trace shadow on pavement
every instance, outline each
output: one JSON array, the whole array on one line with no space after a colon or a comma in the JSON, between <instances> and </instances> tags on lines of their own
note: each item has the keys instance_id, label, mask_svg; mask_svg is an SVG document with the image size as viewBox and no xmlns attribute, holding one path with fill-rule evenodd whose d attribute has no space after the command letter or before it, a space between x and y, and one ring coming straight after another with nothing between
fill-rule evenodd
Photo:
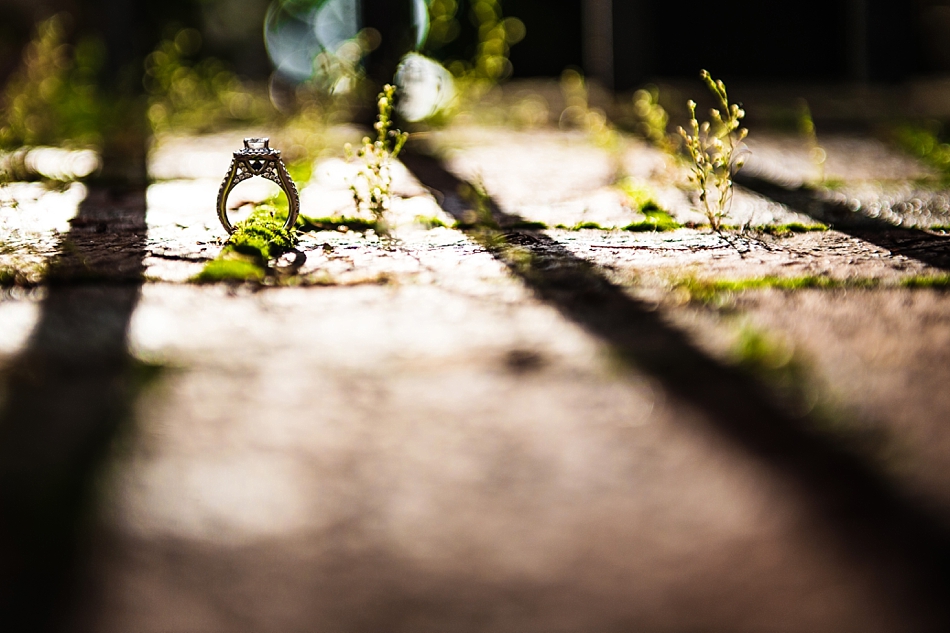
<instances>
[{"instance_id":1,"label":"shadow on pavement","mask_svg":"<svg viewBox=\"0 0 950 633\"><path fill-rule=\"evenodd\" d=\"M23 351L0 375L0 617L7 631L43 631L61 629L73 569L95 472L118 428L126 418L141 373L127 351L127 329L141 290L146 232L144 189L119 194L105 190L90 189L60 246L60 254L48 269L48 294L41 303L39 319Z\"/></svg>"},{"instance_id":2,"label":"shadow on pavement","mask_svg":"<svg viewBox=\"0 0 950 633\"><path fill-rule=\"evenodd\" d=\"M848 206L823 198L820 192L807 186L790 188L749 173L740 172L735 176L736 183L749 190L811 217L830 226L836 230L888 250L895 255L902 255L919 261L930 266L950 271L950 237L935 235L919 229L900 227L853 211Z\"/></svg>"},{"instance_id":3,"label":"shadow on pavement","mask_svg":"<svg viewBox=\"0 0 950 633\"><path fill-rule=\"evenodd\" d=\"M500 210L491 200L472 201L471 186L448 171L438 160L414 150L401 154L401 159L422 184L433 190L445 210L461 223L470 223L474 208L489 205L496 228L476 227L466 230L545 301L592 334L611 344L634 367L656 378L675 399L704 413L716 432L759 460L800 491L838 549L828 557L843 555L855 569L866 570L866 579L893 597L894 608L907 617L907 630L926 631L950 630L950 539L945 525L925 509L905 496L869 463L830 440L809 430L809 420L796 418L767 396L767 390L752 377L713 359L694 346L685 335L664 322L659 315L608 281L593 265L573 255L560 244L539 232L505 230L505 226L517 226L522 219Z\"/></svg>"}]
</instances>

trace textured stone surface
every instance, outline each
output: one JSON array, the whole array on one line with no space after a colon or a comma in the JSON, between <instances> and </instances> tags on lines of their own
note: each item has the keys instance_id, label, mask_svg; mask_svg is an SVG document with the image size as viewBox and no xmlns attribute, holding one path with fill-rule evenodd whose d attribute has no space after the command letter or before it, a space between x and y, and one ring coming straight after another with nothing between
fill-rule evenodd
<instances>
[{"instance_id":1,"label":"textured stone surface","mask_svg":"<svg viewBox=\"0 0 950 633\"><path fill-rule=\"evenodd\" d=\"M0 432L20 425L4 456L22 446L49 460L77 433L70 421L96 421L105 460L94 471L92 525L80 549L76 596L65 630L110 632L285 631L945 631L947 588L925 562L941 555L950 516L950 482L946 478L950 321L943 291L894 289L904 278L948 271L945 236L902 228L867 233L852 227L782 237L733 234L727 241L700 228L661 233L559 229L504 234L525 256L525 271L482 245L478 233L419 225L417 217L451 219L438 207L447 192L428 193L401 165L396 168L395 242L351 231L325 231L301 235L302 276L317 287L198 286L184 283L218 252L224 234L212 210L220 179L241 136L177 140L153 153L154 183L143 200L148 214L119 217L135 200L83 200L83 186L48 194L35 185L12 185L20 206L0 208L1 266L50 266L61 282L33 290L7 289L0 300ZM623 225L638 219L614 184L619 174L648 182L677 219L696 219L668 158L632 141L622 153L606 153L580 134L464 129L438 139L451 169L480 185L506 213L545 223ZM761 332L801 366L809 386L841 416L831 425L802 432L764 377L736 373L736 345L750 327ZM903 180L926 171L880 145L859 139L826 144L844 188L808 204L873 207L876 191L892 186L891 210L918 189L905 181L880 184L879 159ZM880 280L887 289L746 292L711 308L691 304L672 287L682 278L727 279L803 275ZM302 213L317 217L351 214L353 166L329 157L301 193ZM736 200L735 218L755 213L756 222L813 221L803 211L745 191ZM806 168L787 140L764 139L752 150L803 180ZM263 199L274 190L250 181L234 192L234 206ZM851 173L838 157L850 153L871 157ZM41 400L49 415L36 423L25 399ZM754 428L778 429L778 446L759 440ZM851 507L850 498L871 501L870 510ZM113 392L126 398L104 413ZM579 275L591 292L570 285Z\"/></svg>"}]
</instances>

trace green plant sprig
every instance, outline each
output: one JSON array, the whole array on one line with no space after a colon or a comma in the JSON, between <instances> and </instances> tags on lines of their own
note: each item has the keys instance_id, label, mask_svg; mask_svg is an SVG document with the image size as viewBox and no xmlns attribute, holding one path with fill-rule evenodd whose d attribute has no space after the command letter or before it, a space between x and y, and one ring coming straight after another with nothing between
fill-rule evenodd
<instances>
[{"instance_id":1,"label":"green plant sprig","mask_svg":"<svg viewBox=\"0 0 950 633\"><path fill-rule=\"evenodd\" d=\"M678 127L679 133L685 141L685 147L690 160L691 180L697 188L703 212L715 232L722 232L721 221L730 208L733 197L733 177L744 164L739 148L749 131L739 125L746 114L738 105L730 104L725 84L720 80L714 80L707 70L702 70L701 77L718 100L721 107L710 110L712 121L700 123L696 116L696 102L688 101L690 117L690 132Z\"/></svg>"},{"instance_id":2,"label":"green plant sprig","mask_svg":"<svg viewBox=\"0 0 950 633\"><path fill-rule=\"evenodd\" d=\"M365 190L355 182L350 182L350 189L358 212L367 212L371 213L382 233L387 233L385 215L391 206L392 188L391 161L399 155L408 138L408 133L393 128L393 102L396 90L395 86L386 85L377 98L378 116L374 127L377 134L375 142L369 137L364 137L361 147L356 154L362 164L357 176L365 186ZM352 146L348 143L345 148L348 159L354 157Z\"/></svg>"}]
</instances>

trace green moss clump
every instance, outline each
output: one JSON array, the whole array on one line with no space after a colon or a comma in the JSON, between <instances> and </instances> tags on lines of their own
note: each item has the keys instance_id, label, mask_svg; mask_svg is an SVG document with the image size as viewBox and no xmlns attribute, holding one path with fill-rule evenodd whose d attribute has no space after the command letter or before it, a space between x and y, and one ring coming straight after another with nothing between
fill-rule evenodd
<instances>
[{"instance_id":1,"label":"green moss clump","mask_svg":"<svg viewBox=\"0 0 950 633\"><path fill-rule=\"evenodd\" d=\"M862 279L838 280L826 277L808 275L796 277L788 277L768 276L737 280L704 280L691 277L675 281L674 288L686 290L692 300L704 303L712 303L723 295L741 292L747 290L765 289L770 288L784 290L797 290L813 288L829 289L843 287L864 288L878 286L877 280Z\"/></svg>"},{"instance_id":2,"label":"green moss clump","mask_svg":"<svg viewBox=\"0 0 950 633\"><path fill-rule=\"evenodd\" d=\"M253 257L264 262L277 257L284 252L293 248L296 244L296 236L292 231L285 229L283 225L286 220L286 213L269 204L258 205L245 221L238 223L227 242L225 249Z\"/></svg>"},{"instance_id":3,"label":"green moss clump","mask_svg":"<svg viewBox=\"0 0 950 633\"><path fill-rule=\"evenodd\" d=\"M809 275L796 277L767 276L737 280L706 280L689 277L673 281L673 288L687 291L691 300L703 303L712 303L718 300L724 295L737 293L748 290L771 289L787 290L848 288L853 289L892 288L927 289L950 289L950 274L938 274L936 275L918 275L906 278L894 283L890 282L886 283L879 279L861 277L845 279L834 279L827 277Z\"/></svg>"},{"instance_id":4,"label":"green moss clump","mask_svg":"<svg viewBox=\"0 0 950 633\"><path fill-rule=\"evenodd\" d=\"M297 243L296 232L284 228L287 216L287 210L269 202L256 206L247 219L235 225L235 229L217 258L206 264L204 269L192 279L198 283L214 283L223 281L262 282L270 271L268 266L269 262L295 247Z\"/></svg>"},{"instance_id":5,"label":"green moss clump","mask_svg":"<svg viewBox=\"0 0 950 633\"><path fill-rule=\"evenodd\" d=\"M598 223L589 221L587 222L582 222L575 224L572 230L594 229L595 230L605 230L605 228Z\"/></svg>"},{"instance_id":6,"label":"green moss clump","mask_svg":"<svg viewBox=\"0 0 950 633\"><path fill-rule=\"evenodd\" d=\"M905 279L900 282L900 286L905 288L936 289L946 289L950 288L950 274L940 274L938 275L923 275L915 276Z\"/></svg>"},{"instance_id":7,"label":"green moss clump","mask_svg":"<svg viewBox=\"0 0 950 633\"><path fill-rule=\"evenodd\" d=\"M265 270L254 262L241 258L219 258L207 263L202 271L192 279L198 283L241 282L262 282L265 276Z\"/></svg>"},{"instance_id":8,"label":"green moss clump","mask_svg":"<svg viewBox=\"0 0 950 633\"><path fill-rule=\"evenodd\" d=\"M436 228L448 228L448 225L440 218L436 216L415 216L414 222L428 230Z\"/></svg>"},{"instance_id":9,"label":"green moss clump","mask_svg":"<svg viewBox=\"0 0 950 633\"><path fill-rule=\"evenodd\" d=\"M624 227L624 230L636 232L660 232L674 230L682 227L668 212L661 208L655 200L655 192L649 184L628 177L620 181L617 186L626 197L630 208L641 213L647 218L643 221L632 223Z\"/></svg>"},{"instance_id":10,"label":"green moss clump","mask_svg":"<svg viewBox=\"0 0 950 633\"><path fill-rule=\"evenodd\" d=\"M662 232L675 230L681 228L681 225L667 212L651 201L639 210L646 216L646 220L640 222L632 223L624 227L624 230L635 232Z\"/></svg>"},{"instance_id":11,"label":"green moss clump","mask_svg":"<svg viewBox=\"0 0 950 633\"><path fill-rule=\"evenodd\" d=\"M655 194L653 188L647 183L631 177L627 177L620 180L616 185L625 196L631 209L641 211L648 206L659 207L655 202Z\"/></svg>"},{"instance_id":12,"label":"green moss clump","mask_svg":"<svg viewBox=\"0 0 950 633\"><path fill-rule=\"evenodd\" d=\"M829 226L819 223L815 224L787 223L789 224L755 226L752 230L779 237L783 237L788 236L794 233L802 233L818 231L829 231Z\"/></svg>"},{"instance_id":13,"label":"green moss clump","mask_svg":"<svg viewBox=\"0 0 950 633\"><path fill-rule=\"evenodd\" d=\"M363 218L342 216L338 217L333 217L313 218L304 216L300 216L297 226L298 230L309 232L326 231L351 231L364 232L377 229L377 222L374 220L368 220Z\"/></svg>"}]
</instances>

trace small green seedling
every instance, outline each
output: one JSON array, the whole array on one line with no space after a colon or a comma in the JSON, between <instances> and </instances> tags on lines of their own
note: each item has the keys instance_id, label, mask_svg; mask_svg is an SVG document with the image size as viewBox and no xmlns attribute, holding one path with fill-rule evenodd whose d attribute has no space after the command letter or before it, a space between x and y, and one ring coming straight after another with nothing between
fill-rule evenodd
<instances>
[{"instance_id":1,"label":"small green seedling","mask_svg":"<svg viewBox=\"0 0 950 633\"><path fill-rule=\"evenodd\" d=\"M746 112L737 105L730 104L725 85L721 80L714 80L707 70L702 70L701 77L719 101L720 108L711 110L712 122L699 123L696 117L696 103L690 99L688 103L690 115L690 129L689 133L681 127L677 130L683 138L690 161L691 180L697 189L703 212L715 232L721 232L722 219L728 213L733 197L733 176L742 168L743 159L739 146L749 131L739 125Z\"/></svg>"},{"instance_id":2,"label":"small green seedling","mask_svg":"<svg viewBox=\"0 0 950 633\"><path fill-rule=\"evenodd\" d=\"M392 114L394 105L393 101L396 89L393 85L386 85L378 96L378 117L374 126L377 133L376 141L372 141L369 137L364 137L361 147L355 155L363 163L357 175L359 182L350 182L350 188L358 212L370 212L377 223L379 233L387 234L385 216L391 205L392 189L391 161L397 157L408 138L408 134L393 128ZM354 155L351 144L345 146L348 159L352 159Z\"/></svg>"}]
</instances>

